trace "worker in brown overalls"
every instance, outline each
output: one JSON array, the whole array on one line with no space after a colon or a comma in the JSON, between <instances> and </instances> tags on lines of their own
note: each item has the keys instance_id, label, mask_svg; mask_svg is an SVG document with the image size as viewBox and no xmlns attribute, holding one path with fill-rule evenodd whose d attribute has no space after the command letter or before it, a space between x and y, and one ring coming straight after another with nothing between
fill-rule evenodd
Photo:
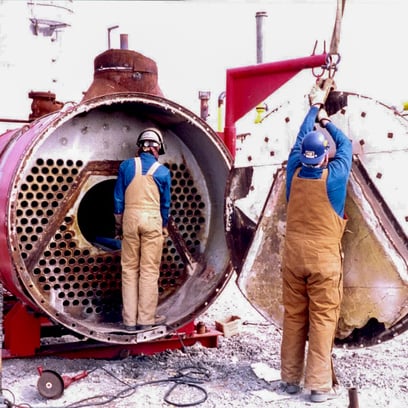
<instances>
[{"instance_id":1,"label":"worker in brown overalls","mask_svg":"<svg viewBox=\"0 0 408 408\"><path fill-rule=\"evenodd\" d=\"M164 237L168 236L167 228L170 204L170 198L171 178L169 169L158 162L158 156L165 153L163 140L161 132L155 128L148 128L141 132L137 141L138 150L137 157L128 159L121 163L119 170L114 192L115 236L122 238L121 264L122 268L122 292L123 308L122 313L124 329L128 331L149 329L159 324L165 323L165 316L157 316L156 311L158 303L158 281L160 274L160 267Z\"/></svg>"},{"instance_id":2,"label":"worker in brown overalls","mask_svg":"<svg viewBox=\"0 0 408 408\"><path fill-rule=\"evenodd\" d=\"M341 240L346 224L344 212L347 186L352 162L352 142L330 120L324 108L324 104L333 84L331 79L316 82L309 96L311 106L301 126L287 163L286 197L288 202L285 244L282 265L284 314L283 333L281 348L281 376L286 385L286 392L293 394L300 393L304 375L304 387L311 390L311 402L323 402L336 396L335 389L338 384L334 373L331 355L338 321L343 290L342 271L343 258ZM317 118L321 127L326 129L333 139L336 149L334 157L329 162L329 142L321 131L313 129ZM305 354L307 339L308 343L307 357Z\"/></svg>"}]
</instances>

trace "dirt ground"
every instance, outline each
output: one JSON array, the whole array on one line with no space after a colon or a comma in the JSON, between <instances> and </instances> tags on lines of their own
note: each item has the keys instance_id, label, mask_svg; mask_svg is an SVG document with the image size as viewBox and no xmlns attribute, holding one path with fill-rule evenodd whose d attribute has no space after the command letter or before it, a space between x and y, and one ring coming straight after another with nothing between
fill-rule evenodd
<instances>
[{"instance_id":1,"label":"dirt ground","mask_svg":"<svg viewBox=\"0 0 408 408\"><path fill-rule=\"evenodd\" d=\"M408 407L408 355L406 351L408 343L408 333L404 333L390 341L371 347L356 350L334 349L335 369L342 386L338 399L325 403L311 404L308 389L295 396L288 396L282 389L279 370L280 365L279 354L281 333L278 329L264 320L243 298L232 279L218 299L199 319L209 327L214 327L216 321L231 315L238 315L242 322L239 332L229 337L220 336L218 348L207 348L197 343L193 346L182 349L170 350L150 356L139 355L120 360L64 359L53 357L3 360L2 378L4 406L26 408L55 408L106 407L113 408L136 407L161 407L198 406L203 408L212 407L280 407L294 408L312 406L340 408L350 407L349 389L356 388L358 407L364 408L379 407ZM86 376L72 383L63 390L63 394L57 399L47 399L41 396L37 387L39 366L70 377L86 372Z\"/></svg>"}]
</instances>

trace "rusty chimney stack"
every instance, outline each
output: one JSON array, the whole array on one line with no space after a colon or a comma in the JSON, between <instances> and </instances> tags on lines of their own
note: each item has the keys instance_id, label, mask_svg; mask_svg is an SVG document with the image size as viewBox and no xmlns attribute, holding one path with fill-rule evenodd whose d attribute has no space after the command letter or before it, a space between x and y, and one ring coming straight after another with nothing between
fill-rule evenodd
<instances>
[{"instance_id":1,"label":"rusty chimney stack","mask_svg":"<svg viewBox=\"0 0 408 408\"><path fill-rule=\"evenodd\" d=\"M120 49L109 49L95 57L94 62L94 78L92 84L84 94L82 101L88 100L95 97L122 92L141 92L159 96L164 96L158 84L158 70L155 61L137 52L128 49L128 34L120 34ZM118 26L109 28L110 31Z\"/></svg>"}]
</instances>

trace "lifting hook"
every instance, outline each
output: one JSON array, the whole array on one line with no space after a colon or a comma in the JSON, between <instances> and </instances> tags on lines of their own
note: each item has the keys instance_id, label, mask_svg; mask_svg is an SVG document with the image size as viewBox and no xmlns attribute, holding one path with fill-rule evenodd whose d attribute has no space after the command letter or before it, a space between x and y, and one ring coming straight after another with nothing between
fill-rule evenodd
<instances>
[{"instance_id":1,"label":"lifting hook","mask_svg":"<svg viewBox=\"0 0 408 408\"><path fill-rule=\"evenodd\" d=\"M334 78L334 76L337 71L337 65L340 63L341 57L339 53L331 53L333 52L326 53L326 43L324 40L323 53L327 55L326 56L325 64L320 67L321 68L321 72L320 73L316 73L315 68L312 68L312 72L315 77L317 78L321 78L324 74L327 69L328 73L328 77L330 78ZM318 41L316 41L314 46L312 55L315 55Z\"/></svg>"}]
</instances>

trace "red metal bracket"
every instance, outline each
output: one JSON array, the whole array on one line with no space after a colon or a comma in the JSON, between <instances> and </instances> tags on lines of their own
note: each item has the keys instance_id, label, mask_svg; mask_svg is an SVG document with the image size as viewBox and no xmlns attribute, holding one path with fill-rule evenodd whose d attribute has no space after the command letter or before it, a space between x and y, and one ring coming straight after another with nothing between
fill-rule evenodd
<instances>
[{"instance_id":1,"label":"red metal bracket","mask_svg":"<svg viewBox=\"0 0 408 408\"><path fill-rule=\"evenodd\" d=\"M3 357L6 358L11 356L20 357L34 356L40 345L40 335L41 319L32 312L27 310L26 306L20 302L16 302L4 317L3 325L4 329L4 346Z\"/></svg>"},{"instance_id":2,"label":"red metal bracket","mask_svg":"<svg viewBox=\"0 0 408 408\"><path fill-rule=\"evenodd\" d=\"M239 119L288 81L294 76L302 70L308 68L313 68L325 65L327 53L319 55L314 55L302 58L288 60L276 62L259 64L250 66L228 69L226 75L226 113L224 133L224 142L234 158L235 157L236 139L236 132L235 123Z\"/></svg>"}]
</instances>

